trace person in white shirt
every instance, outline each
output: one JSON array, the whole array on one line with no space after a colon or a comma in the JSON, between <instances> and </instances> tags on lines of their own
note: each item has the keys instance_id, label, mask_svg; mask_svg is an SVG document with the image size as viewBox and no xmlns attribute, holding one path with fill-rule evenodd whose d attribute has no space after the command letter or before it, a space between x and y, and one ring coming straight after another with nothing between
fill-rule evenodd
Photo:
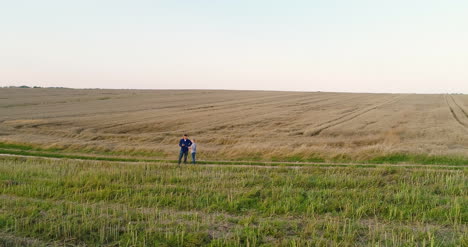
<instances>
[{"instance_id":1,"label":"person in white shirt","mask_svg":"<svg viewBox=\"0 0 468 247\"><path fill-rule=\"evenodd\" d=\"M192 145L190 147L192 159L192 163L195 164L196 162L196 156L197 148L196 139L192 139Z\"/></svg>"}]
</instances>

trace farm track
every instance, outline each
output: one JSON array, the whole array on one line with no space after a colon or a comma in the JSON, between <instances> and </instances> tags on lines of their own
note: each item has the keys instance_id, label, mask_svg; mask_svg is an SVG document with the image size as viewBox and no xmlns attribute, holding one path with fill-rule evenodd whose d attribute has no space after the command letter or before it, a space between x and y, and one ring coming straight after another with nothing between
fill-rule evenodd
<instances>
[{"instance_id":1,"label":"farm track","mask_svg":"<svg viewBox=\"0 0 468 247\"><path fill-rule=\"evenodd\" d=\"M448 107L454 120L459 123L462 127L467 128L468 128L468 114L455 100L453 96L449 95L445 95L445 100Z\"/></svg>"},{"instance_id":2,"label":"farm track","mask_svg":"<svg viewBox=\"0 0 468 247\"><path fill-rule=\"evenodd\" d=\"M276 169L280 169L285 168L289 169L320 168L347 167L354 167L358 166L362 168L390 167L399 168L421 168L442 170L447 169L466 167L467 166L453 165L439 165L435 164L433 165L411 164L378 164L356 163L335 163L327 162L329 163L319 162L310 163L302 162L263 162L264 165L253 165L238 163L240 164L198 164L194 166L213 167L221 167L244 168L253 168ZM130 164L140 163L145 164L153 164L158 163L168 165L179 166L172 160L168 160L164 164L164 160L160 160L152 162L150 161L114 161L94 159L66 158L58 158L42 156L30 155L2 154L0 152L0 157L8 157L31 158L50 160L72 160L88 162L103 162L107 163ZM189 166L190 168L194 165L190 164L182 164L181 167ZM209 161L214 163L218 162L222 163L227 161Z\"/></svg>"},{"instance_id":3,"label":"farm track","mask_svg":"<svg viewBox=\"0 0 468 247\"><path fill-rule=\"evenodd\" d=\"M318 125L318 128L308 133L308 135L312 136L316 136L320 134L321 132L325 130L333 127L350 121L361 116L378 108L383 106L397 102L399 99L403 97L404 96L398 96L394 98L379 104L366 108L362 110L357 109L337 118L327 121Z\"/></svg>"},{"instance_id":4,"label":"farm track","mask_svg":"<svg viewBox=\"0 0 468 247\"><path fill-rule=\"evenodd\" d=\"M312 104L312 108L319 109L326 108L324 109L332 108L337 106L337 104L341 104L346 105L341 102L337 102L332 98L327 98L329 99L322 100L324 104L315 104L317 105ZM340 116L340 117L325 121L326 122L319 123L316 127L322 126L323 125L332 122L359 111L359 108L354 108L350 110L346 110L346 114ZM310 108L303 108L298 113L297 111L295 116L289 118L290 121L294 122L304 117L302 116L311 110ZM308 124L304 123L299 123L297 124L293 124L292 123L291 128L299 129L303 129L308 127ZM353 97L349 97L345 100L350 101L356 100L362 98L362 96L357 96ZM316 101L318 102L312 102L314 103L318 103L321 101Z\"/></svg>"},{"instance_id":5,"label":"farm track","mask_svg":"<svg viewBox=\"0 0 468 247\"><path fill-rule=\"evenodd\" d=\"M464 109L464 108L459 105L453 96L450 96L455 104L461 111L466 118L468 118L468 114Z\"/></svg>"}]
</instances>

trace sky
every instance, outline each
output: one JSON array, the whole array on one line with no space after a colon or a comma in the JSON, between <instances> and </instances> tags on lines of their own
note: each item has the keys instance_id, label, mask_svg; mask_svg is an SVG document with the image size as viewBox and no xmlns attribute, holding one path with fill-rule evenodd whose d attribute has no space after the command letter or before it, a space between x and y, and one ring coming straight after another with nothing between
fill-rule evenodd
<instances>
[{"instance_id":1,"label":"sky","mask_svg":"<svg viewBox=\"0 0 468 247\"><path fill-rule=\"evenodd\" d=\"M168 0L164 1L152 0L40 0L0 0L0 86L19 85L56 86L78 88L192 89L219 89L407 93L468 93L468 1L464 0L306 0L302 1L248 0Z\"/></svg>"}]
</instances>

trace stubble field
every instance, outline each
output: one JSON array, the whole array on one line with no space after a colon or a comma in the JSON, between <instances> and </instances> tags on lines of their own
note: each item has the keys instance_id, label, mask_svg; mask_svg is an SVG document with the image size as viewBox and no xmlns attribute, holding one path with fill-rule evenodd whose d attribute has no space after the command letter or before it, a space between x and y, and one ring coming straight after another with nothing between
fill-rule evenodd
<instances>
[{"instance_id":1,"label":"stubble field","mask_svg":"<svg viewBox=\"0 0 468 247\"><path fill-rule=\"evenodd\" d=\"M183 133L188 133L190 137L198 139L201 159L210 160L347 162L352 161L382 163L391 162L428 163L466 163L468 155L468 95L367 94L241 91L203 91L191 90L181 91L159 90L86 90L58 89L0 89L0 148L12 148L12 144L36 151L120 156L149 157L163 159L175 159L178 152L177 141Z\"/></svg>"},{"instance_id":2,"label":"stubble field","mask_svg":"<svg viewBox=\"0 0 468 247\"><path fill-rule=\"evenodd\" d=\"M466 170L461 167L434 167L406 168L402 166L352 167L319 167L307 166L299 168L277 167L196 166L178 167L172 164L138 163L123 163L100 161L52 160L40 158L0 158L0 245L11 246L261 246L466 246L468 242L467 226L468 214L466 206L468 202Z\"/></svg>"}]
</instances>

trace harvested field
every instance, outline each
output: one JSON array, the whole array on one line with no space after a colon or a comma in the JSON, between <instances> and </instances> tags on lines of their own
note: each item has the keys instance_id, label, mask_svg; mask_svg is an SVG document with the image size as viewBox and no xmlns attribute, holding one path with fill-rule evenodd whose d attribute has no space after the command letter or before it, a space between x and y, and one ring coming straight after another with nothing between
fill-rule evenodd
<instances>
[{"instance_id":1,"label":"harvested field","mask_svg":"<svg viewBox=\"0 0 468 247\"><path fill-rule=\"evenodd\" d=\"M468 204L466 169L425 168L411 169L399 167L312 167L271 169L259 167L188 166L179 168L170 164L126 163L91 161L52 160L33 158L0 157L0 246L202 246L466 246L468 239L467 231L468 211L464 205Z\"/></svg>"},{"instance_id":2,"label":"harvested field","mask_svg":"<svg viewBox=\"0 0 468 247\"><path fill-rule=\"evenodd\" d=\"M384 160L410 162L417 156L440 156L442 164L447 157L468 158L468 95L368 94L346 93L245 91L159 90L118 90L30 89L12 89L2 88L0 92L0 140L4 148L12 144L27 146L31 149L42 149L57 152L129 156L138 156L174 159L178 151L177 142L183 132L199 140L200 147L199 158L207 160L307 161L344 162L354 161L359 162Z\"/></svg>"}]
</instances>

